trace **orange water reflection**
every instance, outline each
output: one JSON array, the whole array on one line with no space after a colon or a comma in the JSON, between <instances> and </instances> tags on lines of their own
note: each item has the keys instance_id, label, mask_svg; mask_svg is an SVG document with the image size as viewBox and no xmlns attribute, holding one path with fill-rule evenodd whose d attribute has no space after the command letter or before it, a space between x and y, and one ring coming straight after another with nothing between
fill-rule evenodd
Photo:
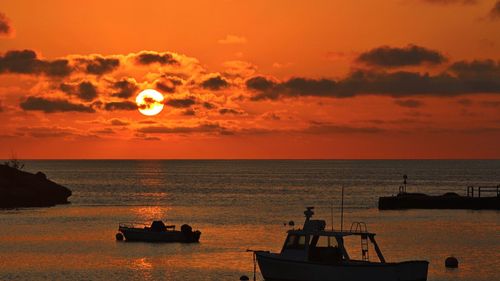
<instances>
[{"instance_id":1,"label":"orange water reflection","mask_svg":"<svg viewBox=\"0 0 500 281\"><path fill-rule=\"evenodd\" d=\"M167 221L168 217L168 211L172 209L170 207L156 206L145 206L143 207L137 207L132 209L135 214L136 218L143 218L139 221L143 221L160 220Z\"/></svg>"},{"instance_id":2,"label":"orange water reflection","mask_svg":"<svg viewBox=\"0 0 500 281\"><path fill-rule=\"evenodd\" d=\"M251 254L246 252L247 248L263 250L280 251L287 228L278 222L293 219L299 224L302 219L300 211L296 216L267 221L269 213L251 214L264 219L262 223L255 221L242 221L235 223L230 219L241 217L246 210L160 206L93 207L51 208L41 212L0 215L2 222L10 227L0 229L0 279L8 281L10 276L24 277L16 279L36 279L37 274L44 274L54 279L65 279L66 274L77 277L79 272L86 275L81 279L138 280L154 280L166 278L173 280L200 280L195 276L205 276L204 280L235 280L242 274L250 275L253 268ZM498 213L492 212L473 213L444 211L438 214L424 211L392 212L379 212L375 210L360 210L346 214L346 221L367 221L369 230L377 233L377 240L388 261L395 261L411 259L425 259L430 261L429 281L455 280L480 281L494 280L498 275L497 262L500 246L497 242L500 228L497 218ZM171 222L176 224L187 223L202 231L201 242L197 244L159 244L116 242L114 238L119 221L148 219L172 217ZM456 270L444 269L444 259L450 255L458 256L460 267ZM359 240L352 243L353 251L359 250ZM318 218L322 218L322 212L318 210ZM372 260L376 256L372 250Z\"/></svg>"}]
</instances>

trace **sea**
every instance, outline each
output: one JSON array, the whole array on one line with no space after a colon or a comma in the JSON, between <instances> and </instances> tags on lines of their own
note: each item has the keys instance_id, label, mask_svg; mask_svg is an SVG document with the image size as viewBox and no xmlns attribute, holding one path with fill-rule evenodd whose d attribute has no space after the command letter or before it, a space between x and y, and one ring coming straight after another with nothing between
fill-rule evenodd
<instances>
[{"instance_id":1,"label":"sea","mask_svg":"<svg viewBox=\"0 0 500 281\"><path fill-rule=\"evenodd\" d=\"M297 228L303 224L305 207L314 206L314 218L326 220L328 229L349 229L352 222L365 222L369 231L375 232L378 243L387 261L424 260L430 261L428 281L500 281L500 211L482 210L425 210L379 211L377 207L378 196L396 195L404 175L408 175L407 191L434 194L454 192L465 196L467 185L500 185L500 160L73 160L25 161L25 170L32 172L42 171L52 180L72 189L71 203L48 208L28 208L0 210L0 280L220 280L237 281L243 274L253 279L254 269L252 250L280 251L291 220ZM199 244L164 244L116 241L115 236L120 222L144 222L159 219L179 226L185 223L202 232ZM447 269L443 263L448 256L455 256L459 262L458 269ZM352 256L361 253L360 240L348 242ZM344 213L341 227L341 192L344 187ZM257 267L256 280L263 280ZM371 260L376 259L375 252L369 252Z\"/></svg>"}]
</instances>

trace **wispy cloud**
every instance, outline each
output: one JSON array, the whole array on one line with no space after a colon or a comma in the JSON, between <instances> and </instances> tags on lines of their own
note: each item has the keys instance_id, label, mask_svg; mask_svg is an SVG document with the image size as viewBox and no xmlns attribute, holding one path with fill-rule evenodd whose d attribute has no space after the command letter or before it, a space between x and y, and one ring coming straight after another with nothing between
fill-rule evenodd
<instances>
[{"instance_id":1,"label":"wispy cloud","mask_svg":"<svg viewBox=\"0 0 500 281\"><path fill-rule=\"evenodd\" d=\"M6 16L6 15L0 12L0 37L4 37L9 36L13 33L13 29L10 21Z\"/></svg>"},{"instance_id":2,"label":"wispy cloud","mask_svg":"<svg viewBox=\"0 0 500 281\"><path fill-rule=\"evenodd\" d=\"M243 44L247 43L247 39L246 38L242 36L234 35L228 34L230 35L226 35L226 37L217 41L220 44Z\"/></svg>"}]
</instances>

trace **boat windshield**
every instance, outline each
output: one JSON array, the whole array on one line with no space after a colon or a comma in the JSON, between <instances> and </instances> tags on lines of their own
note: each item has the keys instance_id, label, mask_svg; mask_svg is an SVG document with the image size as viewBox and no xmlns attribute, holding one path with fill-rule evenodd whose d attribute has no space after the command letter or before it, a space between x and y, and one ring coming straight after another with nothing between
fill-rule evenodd
<instances>
[{"instance_id":1,"label":"boat windshield","mask_svg":"<svg viewBox=\"0 0 500 281\"><path fill-rule=\"evenodd\" d=\"M284 249L305 249L306 239L305 235L290 234L287 238Z\"/></svg>"},{"instance_id":2,"label":"boat windshield","mask_svg":"<svg viewBox=\"0 0 500 281\"><path fill-rule=\"evenodd\" d=\"M335 237L319 236L313 236L310 243L309 252L309 261L312 261L326 263L340 263L343 258L341 251L339 248L338 243Z\"/></svg>"}]
</instances>

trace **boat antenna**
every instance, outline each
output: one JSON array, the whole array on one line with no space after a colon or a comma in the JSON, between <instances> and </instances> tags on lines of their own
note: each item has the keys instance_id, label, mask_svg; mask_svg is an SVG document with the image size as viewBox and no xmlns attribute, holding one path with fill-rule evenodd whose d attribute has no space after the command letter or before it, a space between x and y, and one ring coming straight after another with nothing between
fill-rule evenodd
<instances>
[{"instance_id":1,"label":"boat antenna","mask_svg":"<svg viewBox=\"0 0 500 281\"><path fill-rule=\"evenodd\" d=\"M341 192L341 233L343 230L343 215L344 199L344 186L342 183Z\"/></svg>"},{"instance_id":2,"label":"boat antenna","mask_svg":"<svg viewBox=\"0 0 500 281\"><path fill-rule=\"evenodd\" d=\"M404 187L404 191L406 194L406 189L408 176L405 174L403 175L404 183L403 181Z\"/></svg>"}]
</instances>

